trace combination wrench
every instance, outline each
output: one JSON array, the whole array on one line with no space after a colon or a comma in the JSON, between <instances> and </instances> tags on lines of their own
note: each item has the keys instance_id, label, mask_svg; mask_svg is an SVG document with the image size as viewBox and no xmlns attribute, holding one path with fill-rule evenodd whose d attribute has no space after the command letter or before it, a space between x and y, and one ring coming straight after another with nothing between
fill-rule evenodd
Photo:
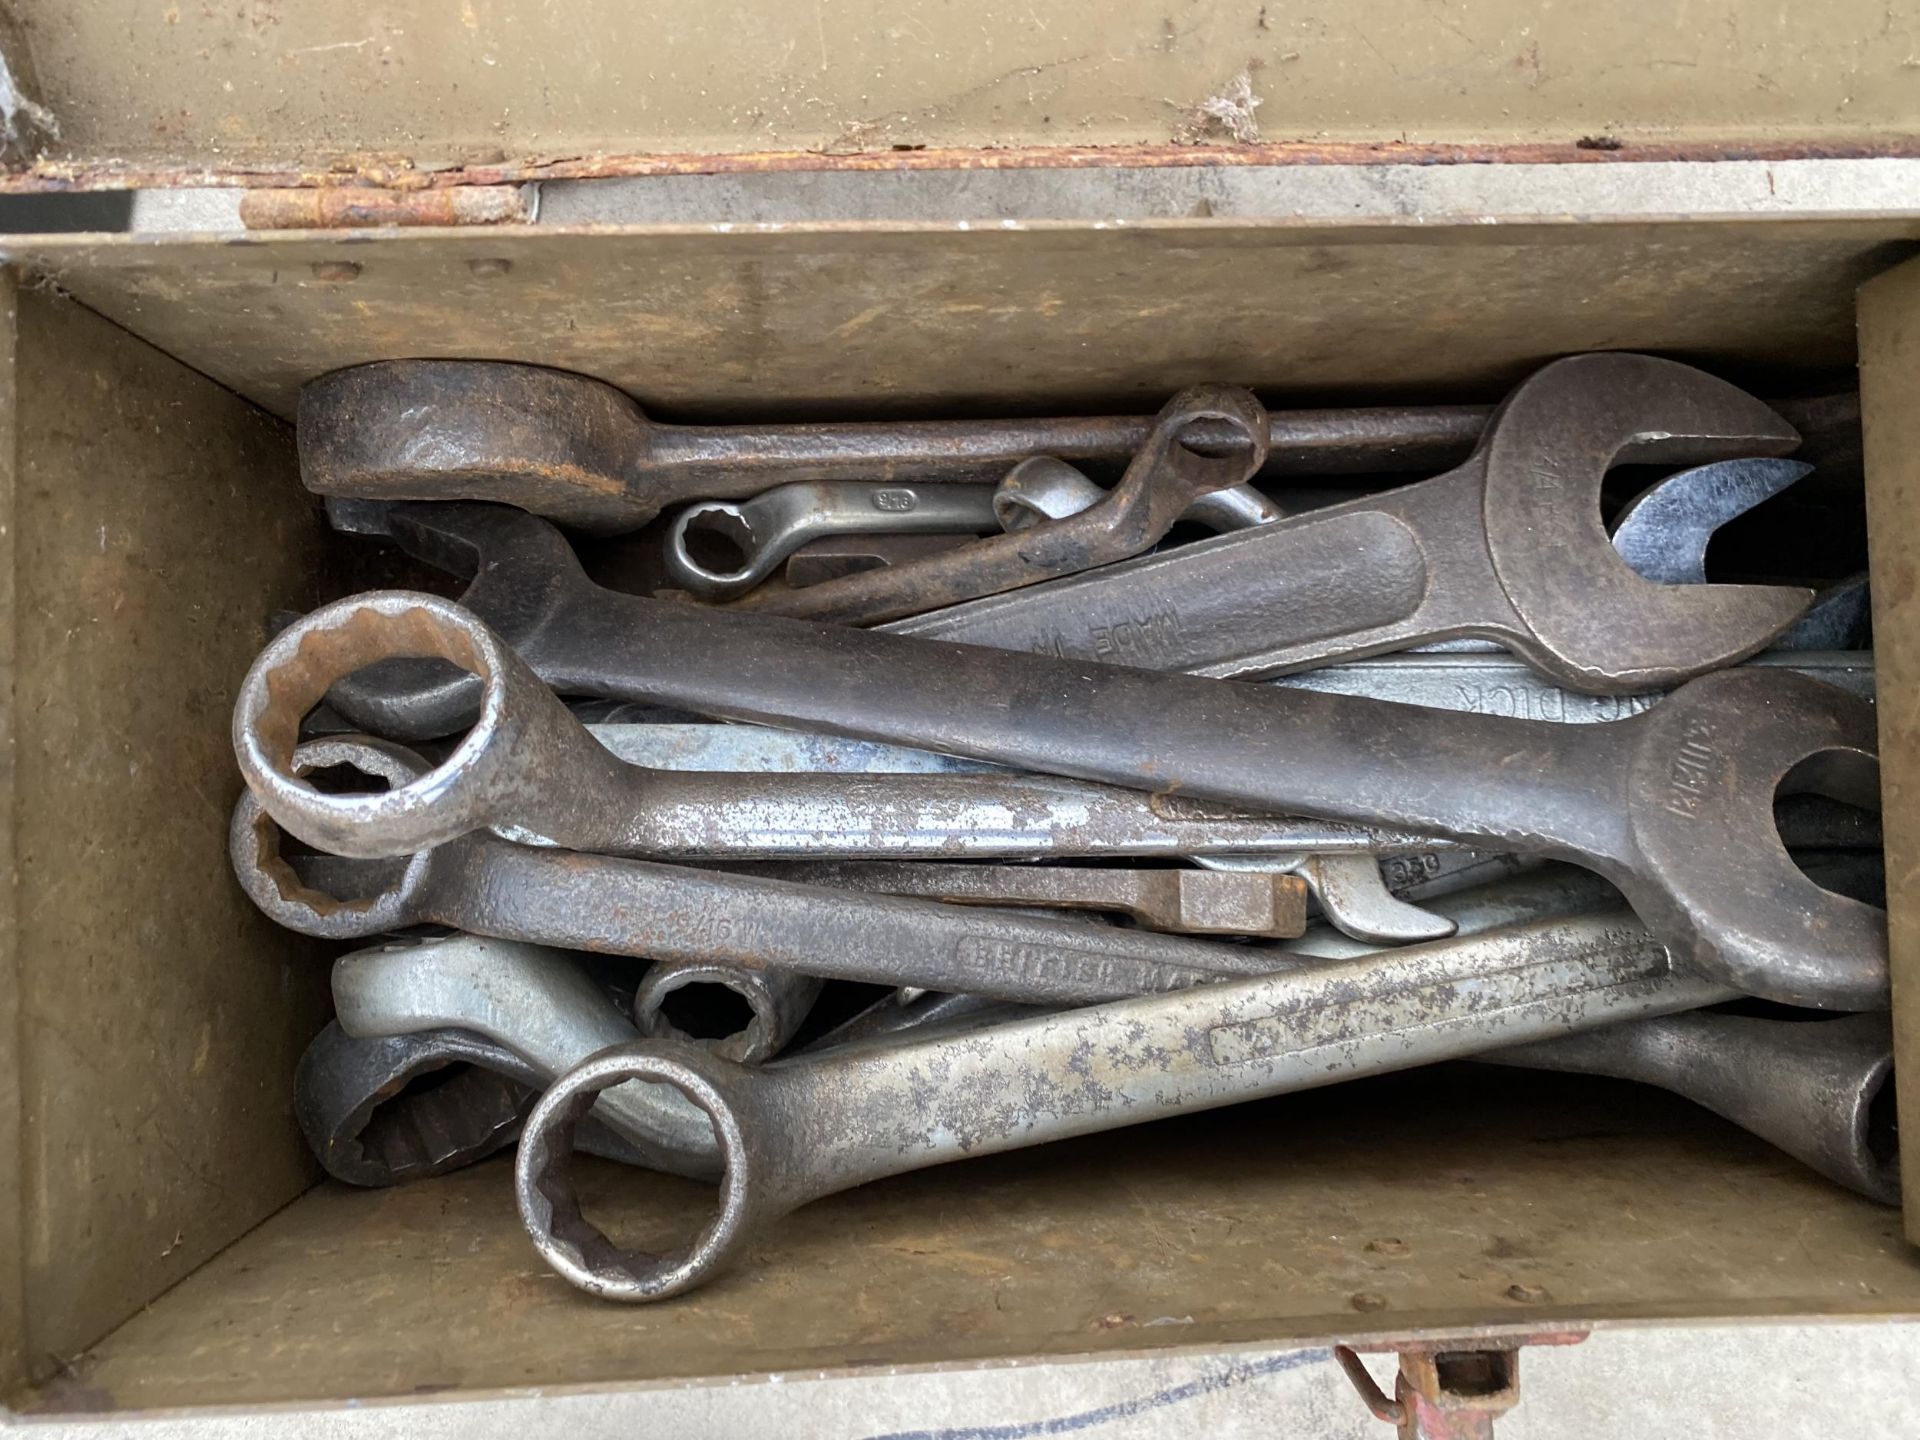
<instances>
[{"instance_id":1,"label":"combination wrench","mask_svg":"<svg viewBox=\"0 0 1920 1440\"><path fill-rule=\"evenodd\" d=\"M861 572L799 590L761 589L732 602L733 608L851 624L873 624L982 597L1014 592L1121 561L1152 548L1199 497L1242 485L1265 462L1268 424L1265 412L1250 392L1226 386L1203 386L1182 391L1165 405L1118 483L1087 509L1017 534L1000 534L897 566ZM1191 434L1222 427L1239 442L1218 455L1190 448Z\"/></svg>"},{"instance_id":2,"label":"combination wrench","mask_svg":"<svg viewBox=\"0 0 1920 1440\"><path fill-rule=\"evenodd\" d=\"M741 594L765 580L798 549L815 538L829 535L894 533L984 535L999 528L995 487L980 485L926 485L848 481L810 481L774 487L746 501L706 500L680 511L668 526L663 548L666 575L676 586L706 600L724 600ZM731 563L702 558L703 544L720 551Z\"/></svg>"},{"instance_id":3,"label":"combination wrench","mask_svg":"<svg viewBox=\"0 0 1920 1440\"><path fill-rule=\"evenodd\" d=\"M1087 1003L1273 970L1295 963L1270 951L1000 910L967 907L515 844L477 827L444 838L370 843L386 829L377 822L344 850L386 852L380 860L287 854L273 820L250 791L235 805L229 851L242 888L262 911L289 929L324 938L360 938L433 923L484 936L675 963L712 961L872 983L979 992L1010 999ZM339 738L303 744L294 762L302 772L348 765L393 787L383 794L333 797L350 803L409 798L441 788L418 756L379 742Z\"/></svg>"},{"instance_id":4,"label":"combination wrench","mask_svg":"<svg viewBox=\"0 0 1920 1440\"><path fill-rule=\"evenodd\" d=\"M872 1047L854 1046L748 1069L689 1046L655 1041L610 1049L582 1063L548 1089L524 1128L514 1173L518 1203L537 1251L564 1277L594 1295L633 1302L665 1298L699 1285L732 1260L786 1212L827 1194L907 1171L1447 1059L1641 1016L1696 1007L1725 988L1677 970L1624 910L1607 915L1539 922L1293 974L1277 975ZM660 1255L619 1249L583 1217L571 1177L572 1129L604 1088L636 1080L672 1085L709 1115L725 1159L719 1212L689 1244Z\"/></svg>"},{"instance_id":5,"label":"combination wrench","mask_svg":"<svg viewBox=\"0 0 1920 1440\"><path fill-rule=\"evenodd\" d=\"M702 427L658 424L622 391L590 377L530 365L462 360L396 360L343 369L310 381L301 393L297 433L303 482L320 494L395 499L481 499L507 503L588 531L608 533L639 527L663 509L684 501L752 495L779 483L816 479L892 481L910 477L992 481L1029 455L1048 454L1068 461L1125 460L1145 443L1152 416ZM1309 475L1434 470L1457 463L1478 439L1490 412L1486 406L1427 406L1275 411L1268 416L1268 465L1273 472ZM1833 436L1842 448L1858 427L1858 396L1847 394L1795 401L1780 407L1804 431ZM1217 431L1193 437L1210 448L1230 440Z\"/></svg>"},{"instance_id":6,"label":"combination wrench","mask_svg":"<svg viewBox=\"0 0 1920 1440\"><path fill-rule=\"evenodd\" d=\"M1585 864L1618 886L1655 935L1700 969L1750 994L1822 1008L1862 1010L1884 1006L1887 978L1885 912L1821 889L1793 864L1772 818L1776 793L1818 792L1868 810L1879 808L1873 707L1850 695L1789 673L1720 672L1688 682L1651 710L1605 726L1577 726L1434 711L1336 695L1239 684L637 600L576 609L566 642L590 652L607 688L715 715L891 741L1210 803L1384 825ZM558 763L596 777L616 765L502 640L452 601L401 592L376 592L337 602L300 620L266 647L241 685L232 734L242 774L268 814L304 840L327 849L427 846L473 829L512 800L511 819L535 833L577 824L572 801L547 788ZM479 676L481 719L432 773L380 795L327 796L292 772L301 718L343 674L392 655L443 658Z\"/></svg>"},{"instance_id":7,"label":"combination wrench","mask_svg":"<svg viewBox=\"0 0 1920 1440\"><path fill-rule=\"evenodd\" d=\"M1800 587L1657 583L1634 573L1611 543L1598 513L1602 480L1611 463L1710 459L1790 450L1799 438L1772 410L1729 384L1690 367L1648 356L1606 353L1572 357L1545 366L1508 395L1469 460L1453 471L1408 486L1059 581L1043 590L993 597L892 625L897 633L1224 678L1274 675L1350 658L1462 638L1493 640L1569 689L1608 694L1658 689L1755 653L1806 611L1812 595Z\"/></svg>"}]
</instances>

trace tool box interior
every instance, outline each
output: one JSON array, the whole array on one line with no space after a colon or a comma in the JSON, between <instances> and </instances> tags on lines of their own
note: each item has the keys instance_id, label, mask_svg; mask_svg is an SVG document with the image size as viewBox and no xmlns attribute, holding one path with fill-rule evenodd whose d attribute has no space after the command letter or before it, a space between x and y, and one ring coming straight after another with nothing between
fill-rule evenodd
<instances>
[{"instance_id":1,"label":"tool box interior","mask_svg":"<svg viewBox=\"0 0 1920 1440\"><path fill-rule=\"evenodd\" d=\"M292 420L302 382L371 359L426 356L525 361L600 377L671 421L1148 413L1186 383L1246 384L1271 405L1495 401L1534 366L1564 353L1625 348L1686 360L1770 398L1863 389L1865 457L1838 444L1808 481L1718 537L1709 570L1829 581L1864 566L1873 541L1913 523L1912 356L1920 328L1920 222L1910 212L1696 218L1647 201L1639 215L1397 218L1207 214L1137 220L661 222L13 237L0 327L0 653L5 656L0 1015L0 1212L0 1377L21 1409L83 1411L381 1397L1210 1346L1465 1334L1526 1336L1634 1320L1907 1317L1920 1310L1920 1269L1896 1211L1848 1192L1682 1098L1623 1082L1465 1066L1375 1079L893 1178L803 1207L712 1286L652 1307L609 1306L573 1290L530 1249L513 1203L510 1156L390 1191L323 1183L291 1114L293 1064L327 1017L330 947L274 927L242 895L227 866L228 819L240 788L228 729L235 691L273 615L393 581L457 594L457 585L331 530L298 474ZM1873 554L1894 948L1919 912L1896 798L1913 749L1910 649L1920 633L1910 562ZM709 1186L586 1161L588 1212L630 1244L689 1229L713 1204Z\"/></svg>"}]
</instances>

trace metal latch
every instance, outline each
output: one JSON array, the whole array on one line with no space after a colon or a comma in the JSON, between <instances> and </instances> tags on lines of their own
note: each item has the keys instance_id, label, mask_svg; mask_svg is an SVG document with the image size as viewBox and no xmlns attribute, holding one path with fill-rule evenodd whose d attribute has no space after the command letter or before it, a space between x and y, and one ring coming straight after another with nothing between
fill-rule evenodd
<instances>
[{"instance_id":1,"label":"metal latch","mask_svg":"<svg viewBox=\"0 0 1920 1440\"><path fill-rule=\"evenodd\" d=\"M1335 1345L1335 1358L1375 1418L1396 1425L1400 1440L1492 1440L1495 1420L1520 1401L1518 1351L1526 1344L1575 1344L1586 1338L1585 1331L1552 1331L1505 1337L1492 1341L1449 1340L1377 1347L1397 1356L1398 1366L1393 1397L1386 1396L1352 1346Z\"/></svg>"}]
</instances>

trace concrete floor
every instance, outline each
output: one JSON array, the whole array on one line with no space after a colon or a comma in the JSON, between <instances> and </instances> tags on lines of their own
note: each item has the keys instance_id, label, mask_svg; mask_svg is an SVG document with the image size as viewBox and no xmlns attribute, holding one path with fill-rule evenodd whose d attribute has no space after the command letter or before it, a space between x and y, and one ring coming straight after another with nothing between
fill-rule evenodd
<instances>
[{"instance_id":1,"label":"concrete floor","mask_svg":"<svg viewBox=\"0 0 1920 1440\"><path fill-rule=\"evenodd\" d=\"M1390 1430L1370 1417L1327 1350L1172 1355L929 1372L759 1376L680 1387L535 1394L260 1412L46 1421L0 1420L0 1431L38 1440L92 1440L109 1433L139 1440L385 1440L512 1434L519 1440L610 1440L642 1434L717 1440L747 1435L867 1437L871 1440L1025 1440L1029 1437L1084 1435L1099 1440L1204 1435L1214 1440L1272 1440L1276 1435L1383 1440ZM1575 1346L1530 1348L1521 1355L1522 1402L1497 1425L1503 1440L1687 1434L1700 1440L1765 1434L1774 1440L1909 1436L1920 1401L1920 1334L1909 1324L1834 1324L1611 1328ZM1370 1368L1385 1381L1392 1367L1377 1355Z\"/></svg>"}]
</instances>

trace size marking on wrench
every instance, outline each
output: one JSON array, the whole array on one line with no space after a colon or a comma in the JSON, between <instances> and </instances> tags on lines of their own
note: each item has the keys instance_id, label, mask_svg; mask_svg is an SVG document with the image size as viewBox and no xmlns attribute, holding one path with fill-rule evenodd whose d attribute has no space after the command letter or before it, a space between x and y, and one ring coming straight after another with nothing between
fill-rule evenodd
<instances>
[{"instance_id":1,"label":"size marking on wrench","mask_svg":"<svg viewBox=\"0 0 1920 1440\"><path fill-rule=\"evenodd\" d=\"M677 514L668 528L664 550L666 573L677 586L705 599L726 599L743 593L767 578L799 548L815 538L836 534L910 533L984 535L998 528L993 487L974 485L916 485L842 481L816 481L777 486L743 502L702 501ZM739 556L736 564L704 563L695 552L704 542L726 554Z\"/></svg>"},{"instance_id":2,"label":"size marking on wrench","mask_svg":"<svg viewBox=\"0 0 1920 1440\"><path fill-rule=\"evenodd\" d=\"M603 1052L550 1088L528 1121L516 1163L516 1198L537 1250L566 1278L595 1295L632 1302L665 1298L700 1284L740 1254L776 1219L809 1200L905 1171L1420 1064L1638 1016L1694 1007L1725 993L1724 988L1674 971L1664 952L1619 913L1515 927L1490 935L1409 948L1308 973L1207 986L1180 995L1029 1018L958 1034L806 1055L750 1071L689 1047L653 1042ZM604 1087L632 1079L671 1083L709 1115L725 1156L720 1212L688 1246L662 1255L619 1250L583 1217L566 1163L575 1122ZM1240 1053L1232 1036L1255 1036Z\"/></svg>"},{"instance_id":3,"label":"size marking on wrench","mask_svg":"<svg viewBox=\"0 0 1920 1440\"><path fill-rule=\"evenodd\" d=\"M1495 640L1568 688L1607 694L1657 689L1755 653L1806 610L1811 593L1794 587L1656 584L1635 574L1611 544L1598 515L1601 480L1612 462L1708 459L1791 449L1796 433L1766 406L1703 371L1648 356L1597 353L1550 363L1511 393L1464 466L1414 485L1060 581L1044 590L996 597L890 626L899 633L1220 677L1269 675L1463 636Z\"/></svg>"},{"instance_id":4,"label":"size marking on wrench","mask_svg":"<svg viewBox=\"0 0 1920 1440\"><path fill-rule=\"evenodd\" d=\"M797 617L863 624L875 623L982 596L1018 590L1135 556L1155 544L1199 497L1241 485L1266 459L1268 421L1252 393L1226 386L1201 386L1180 392L1163 409L1119 483L1085 511L1014 534L1003 534L900 566L868 571L797 591L759 591L734 603L736 607ZM1192 432L1224 425L1239 441L1226 455L1208 455L1188 447Z\"/></svg>"}]
</instances>

